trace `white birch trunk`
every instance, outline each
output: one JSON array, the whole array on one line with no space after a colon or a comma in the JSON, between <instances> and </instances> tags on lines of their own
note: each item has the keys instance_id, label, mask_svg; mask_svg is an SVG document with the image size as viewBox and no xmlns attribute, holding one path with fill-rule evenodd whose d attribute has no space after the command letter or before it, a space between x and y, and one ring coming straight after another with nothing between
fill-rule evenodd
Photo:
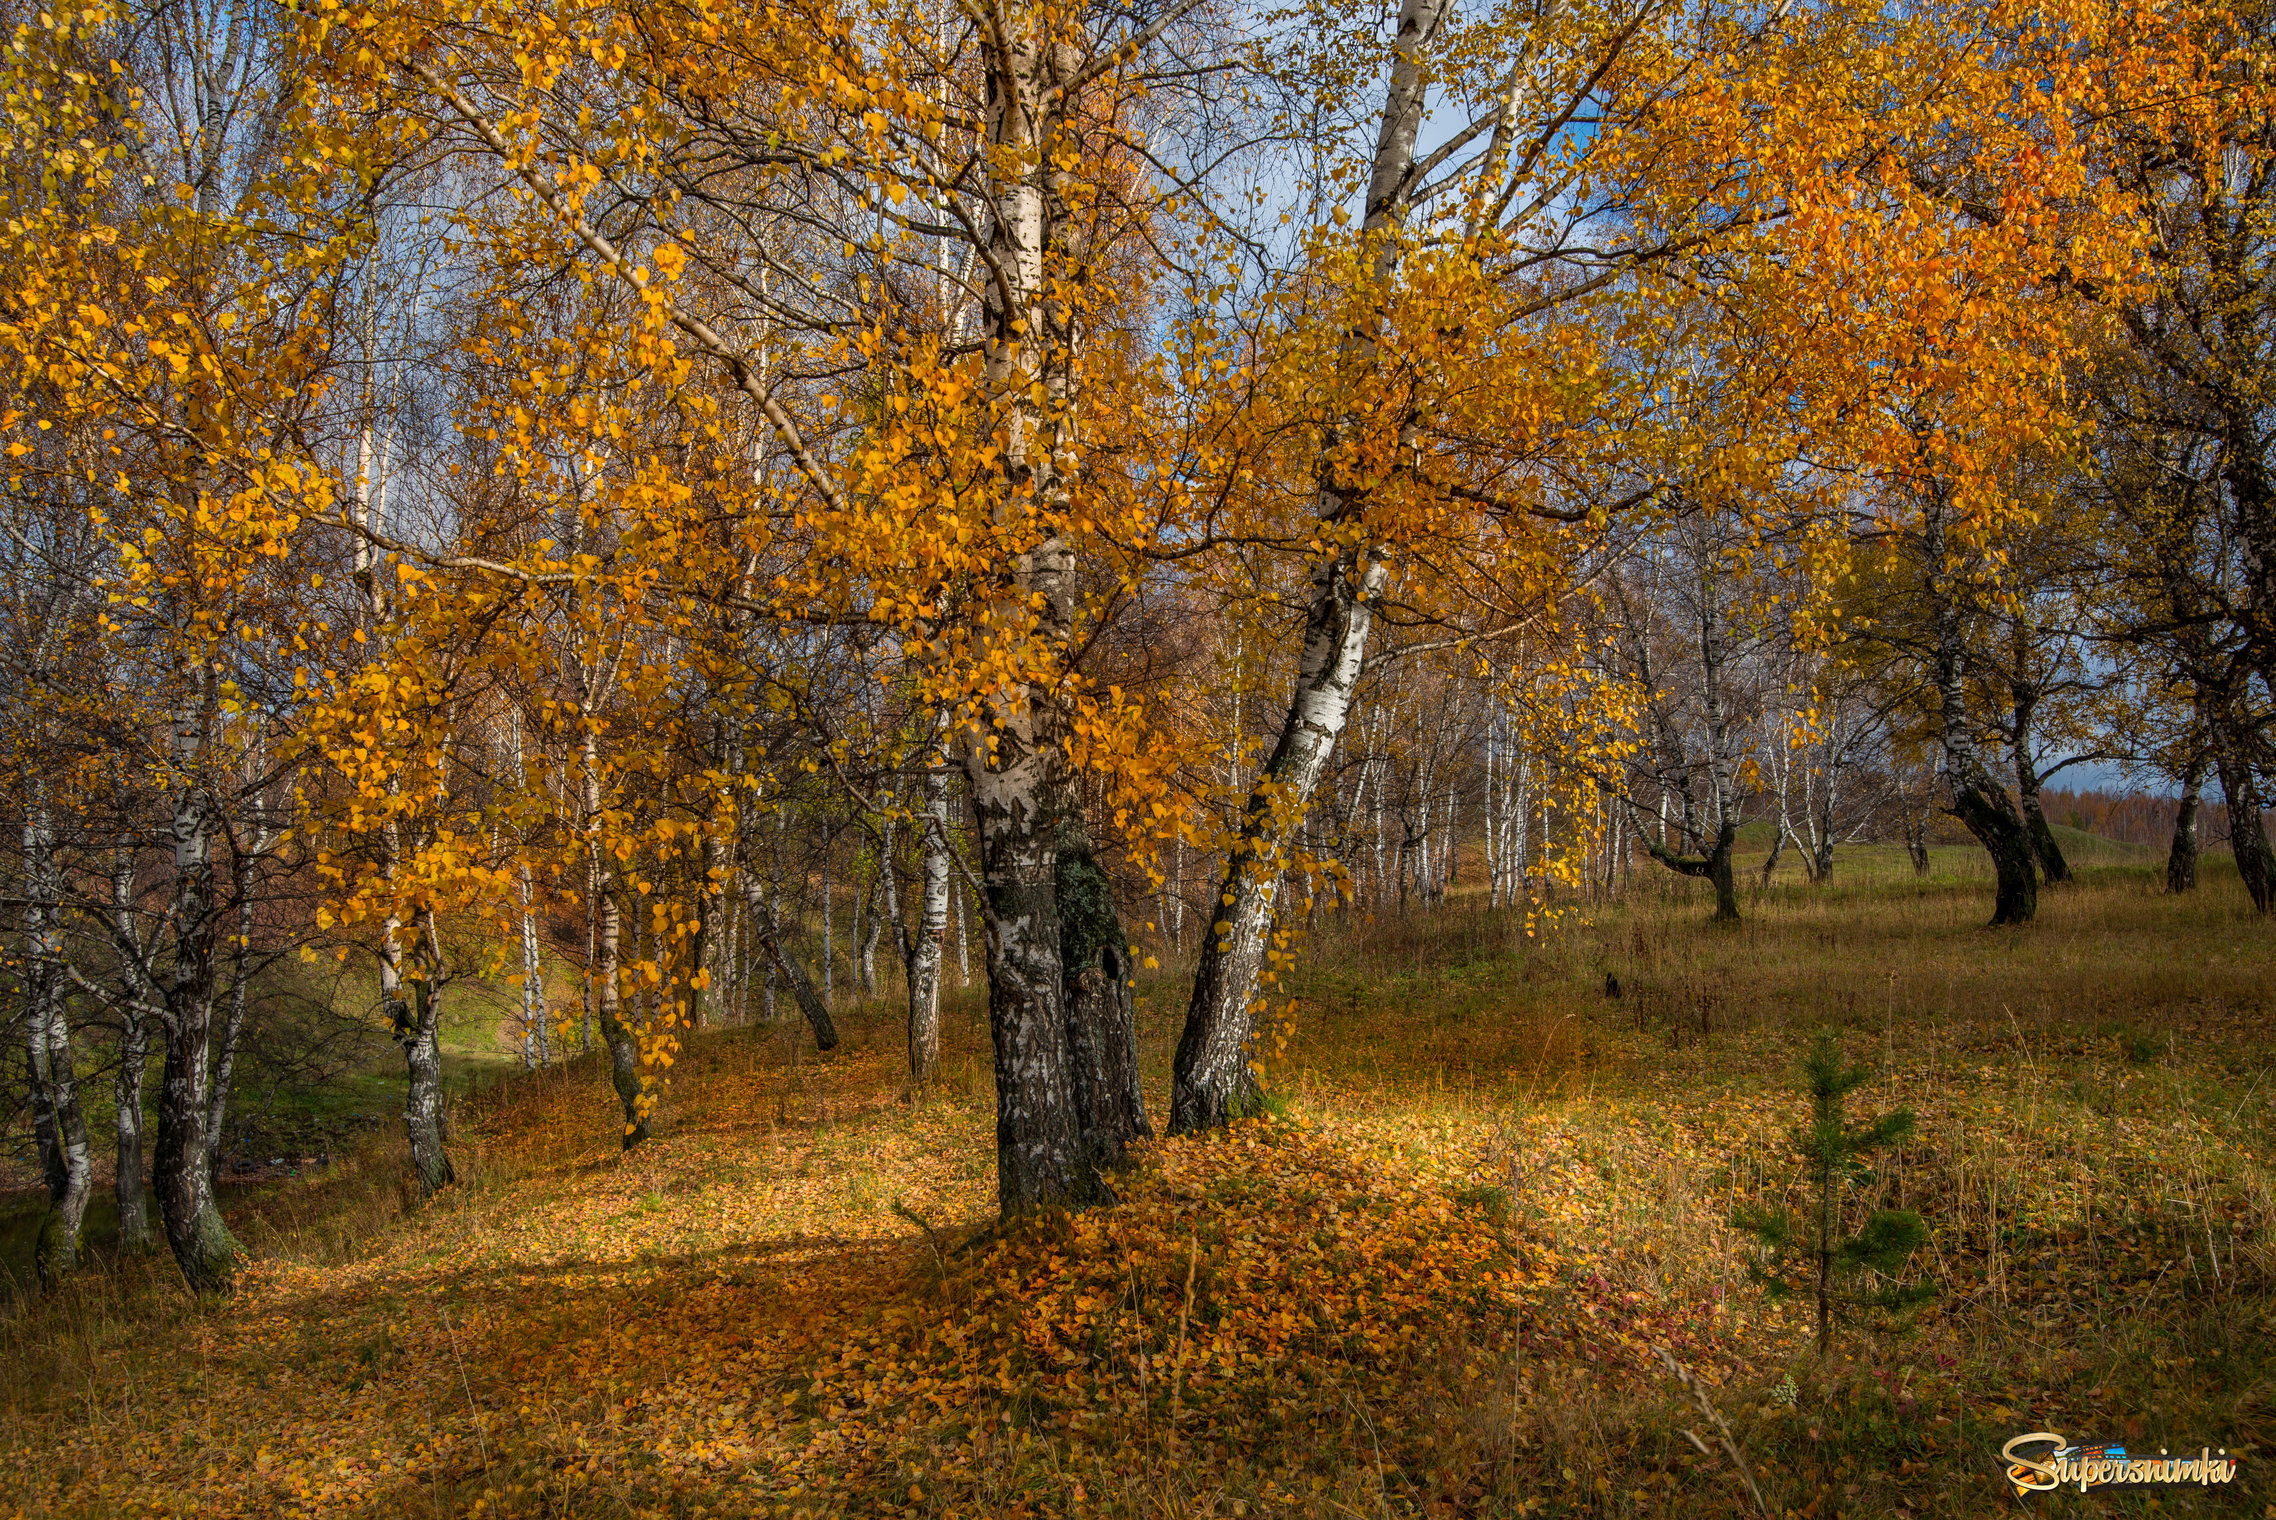
<instances>
[{"instance_id":1,"label":"white birch trunk","mask_svg":"<svg viewBox=\"0 0 2276 1520\"><path fill-rule=\"evenodd\" d=\"M1252 1008L1273 925L1287 835L1295 816L1308 806L1349 719L1378 596L1388 580L1388 564L1359 525L1366 506L1363 487L1341 480L1334 439L1321 459L1317 511L1333 547L1316 558L1310 571L1312 593L1298 663L1296 683L1272 753L1251 789L1206 936L1174 1065L1170 1128L1176 1134L1223 1123L1258 1096L1250 1055ZM1361 227L1375 241L1373 278L1385 286L1394 278L1429 83L1420 53L1447 14L1452 0L1401 0L1387 97ZM1338 359L1358 384L1372 368L1376 345L1372 332L1348 334Z\"/></svg>"},{"instance_id":2,"label":"white birch trunk","mask_svg":"<svg viewBox=\"0 0 2276 1520\"><path fill-rule=\"evenodd\" d=\"M945 933L950 903L951 881L949 842L949 775L944 765L932 764L926 772L921 907L908 961L909 1056L912 1079L919 1083L929 1081L938 1066L940 1042L940 989Z\"/></svg>"}]
</instances>

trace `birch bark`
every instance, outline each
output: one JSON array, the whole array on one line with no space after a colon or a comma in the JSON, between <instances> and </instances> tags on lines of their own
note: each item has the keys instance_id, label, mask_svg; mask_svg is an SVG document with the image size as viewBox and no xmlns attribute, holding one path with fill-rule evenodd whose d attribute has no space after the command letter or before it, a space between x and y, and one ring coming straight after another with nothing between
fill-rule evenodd
<instances>
[{"instance_id":1,"label":"birch bark","mask_svg":"<svg viewBox=\"0 0 2276 1520\"><path fill-rule=\"evenodd\" d=\"M909 1055L912 1080L920 1084L930 1080L938 1064L940 1047L940 996L951 881L948 833L949 815L949 775L944 765L932 764L926 772L921 907L908 961Z\"/></svg>"},{"instance_id":2,"label":"birch bark","mask_svg":"<svg viewBox=\"0 0 2276 1520\"><path fill-rule=\"evenodd\" d=\"M1273 924L1288 832L1315 792L1347 723L1373 620L1373 604L1388 581L1388 563L1363 526L1364 489L1341 478L1334 456L1340 440L1331 436L1320 465L1316 508L1326 546L1308 572L1311 589L1293 693L1270 756L1254 780L1201 949L1186 1020L1175 1058L1169 1128L1174 1135L1223 1123L1260 1096L1250 1056L1254 1002ZM1375 240L1373 278L1386 285L1396 273L1428 86L1420 54L1451 9L1451 0L1401 0L1385 105L1368 188L1363 231ZM1347 335L1340 357L1348 373L1364 372L1378 345L1371 329Z\"/></svg>"},{"instance_id":3,"label":"birch bark","mask_svg":"<svg viewBox=\"0 0 2276 1520\"><path fill-rule=\"evenodd\" d=\"M210 669L180 672L184 694L175 710L169 749L176 787L169 822L173 884L167 915L172 928L171 961L161 985L164 1056L152 1171L153 1189L168 1242L193 1294L223 1290L231 1284L242 1250L225 1224L214 1199L206 1129L208 1057L215 988L215 953L220 924L212 856L217 820L207 771L220 718L219 675Z\"/></svg>"},{"instance_id":4,"label":"birch bark","mask_svg":"<svg viewBox=\"0 0 2276 1520\"><path fill-rule=\"evenodd\" d=\"M42 1283L56 1283L77 1270L81 1230L92 1189L92 1158L78 1087L64 988L61 928L61 884L53 815L43 790L35 785L27 805L23 841L26 935L26 957L23 976L30 1033L31 1074L36 1094L43 1093L51 1132L52 1156L43 1159L50 1178L50 1208L41 1225L35 1248L35 1267Z\"/></svg>"}]
</instances>

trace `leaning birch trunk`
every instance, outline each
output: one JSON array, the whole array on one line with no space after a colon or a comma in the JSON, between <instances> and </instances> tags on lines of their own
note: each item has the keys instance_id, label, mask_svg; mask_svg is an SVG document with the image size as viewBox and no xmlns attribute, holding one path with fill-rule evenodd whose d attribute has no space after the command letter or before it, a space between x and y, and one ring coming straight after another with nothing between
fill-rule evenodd
<instances>
[{"instance_id":1,"label":"leaning birch trunk","mask_svg":"<svg viewBox=\"0 0 2276 1520\"><path fill-rule=\"evenodd\" d=\"M748 936L767 963L765 1013L770 1022L775 1016L775 989L778 982L787 986L811 1026L819 1048L828 1052L839 1042L825 997L818 994L803 967L782 942L781 909L782 842L788 821L788 807L779 802L773 807L772 849L774 869L764 875L752 867L750 856L756 845L752 812L739 810L735 850L736 876L740 883Z\"/></svg>"},{"instance_id":2,"label":"leaning birch trunk","mask_svg":"<svg viewBox=\"0 0 2276 1520\"><path fill-rule=\"evenodd\" d=\"M254 921L251 879L255 867L274 843L261 804L255 799L253 836L249 850L233 859L232 884L236 899L237 934L232 946L230 1004L216 1058L208 1100L207 1134L213 1163L218 1166L236 1060L247 1015L249 993L248 968Z\"/></svg>"},{"instance_id":3,"label":"leaning birch trunk","mask_svg":"<svg viewBox=\"0 0 2276 1520\"><path fill-rule=\"evenodd\" d=\"M254 916L251 882L259 863L274 842L258 790L251 793L252 835L248 849L232 855L231 883L236 902L237 933L231 948L231 977L230 1002L217 1055L208 1100L207 1134L214 1164L218 1166L233 1083L235 1064L246 1019L249 995L248 975ZM251 762L255 787L259 785L259 772L266 762L266 740L256 743Z\"/></svg>"},{"instance_id":4,"label":"leaning birch trunk","mask_svg":"<svg viewBox=\"0 0 2276 1520\"><path fill-rule=\"evenodd\" d=\"M746 909L757 921L755 939L771 968L789 988L812 1029L819 1049L828 1051L836 1047L838 1039L827 1003L817 992L802 966L783 943L779 924L762 898L763 887L757 881L746 879Z\"/></svg>"},{"instance_id":5,"label":"leaning birch trunk","mask_svg":"<svg viewBox=\"0 0 2276 1520\"><path fill-rule=\"evenodd\" d=\"M1310 566L1311 591L1294 688L1274 748L1249 791L1208 931L1204 932L1188 1012L1174 1062L1169 1128L1173 1135L1222 1124L1260 1096L1250 1053L1254 999L1267 954L1289 831L1314 794L1349 718L1373 618L1372 604L1388 580L1388 564L1364 530L1362 489L1340 478L1339 439L1331 438L1320 462L1317 507L1327 547ZM1362 235L1375 240L1373 276L1379 286L1394 277L1429 83L1419 54L1445 16L1450 0L1402 0L1386 101L1368 191ZM1370 370L1377 346L1372 331L1354 331L1342 342L1339 360L1348 374Z\"/></svg>"},{"instance_id":6,"label":"leaning birch trunk","mask_svg":"<svg viewBox=\"0 0 2276 1520\"><path fill-rule=\"evenodd\" d=\"M1762 889L1767 890L1772 884L1790 832L1790 826L1782 815L1779 827L1773 831L1771 848L1766 857L1761 871L1760 882ZM1805 852L1805 862L1810 858Z\"/></svg>"},{"instance_id":7,"label":"leaning birch trunk","mask_svg":"<svg viewBox=\"0 0 2276 1520\"><path fill-rule=\"evenodd\" d=\"M944 766L933 765L926 775L921 908L908 959L908 1040L911 1078L919 1085L930 1080L938 1066L940 1046L940 997L946 931L950 907L951 869L948 836L949 814L949 775Z\"/></svg>"},{"instance_id":8,"label":"leaning birch trunk","mask_svg":"<svg viewBox=\"0 0 2276 1520\"><path fill-rule=\"evenodd\" d=\"M173 887L168 915L173 935L171 962L163 986L162 1024L165 1048L152 1170L153 1189L168 1242L193 1294L226 1290L234 1275L241 1251L215 1204L205 1129L207 1066L214 998L215 952L220 927L212 856L216 827L213 803L203 775L218 717L218 700L209 675L177 715L171 749L179 787L171 817Z\"/></svg>"},{"instance_id":9,"label":"leaning birch trunk","mask_svg":"<svg viewBox=\"0 0 2276 1520\"><path fill-rule=\"evenodd\" d=\"M252 932L252 906L245 882L239 879L234 883L237 896L237 933L231 948L231 981L228 1012L225 1016L209 1089L206 1131L209 1138L209 1161L218 1169L223 1152L228 1105L237 1053L247 1013L249 944Z\"/></svg>"},{"instance_id":10,"label":"leaning birch trunk","mask_svg":"<svg viewBox=\"0 0 2276 1520\"><path fill-rule=\"evenodd\" d=\"M851 937L858 983L864 999L876 996L875 949L883 925L879 905L887 865L880 859L877 872L873 875L866 892L857 894L855 901L855 920Z\"/></svg>"}]
</instances>

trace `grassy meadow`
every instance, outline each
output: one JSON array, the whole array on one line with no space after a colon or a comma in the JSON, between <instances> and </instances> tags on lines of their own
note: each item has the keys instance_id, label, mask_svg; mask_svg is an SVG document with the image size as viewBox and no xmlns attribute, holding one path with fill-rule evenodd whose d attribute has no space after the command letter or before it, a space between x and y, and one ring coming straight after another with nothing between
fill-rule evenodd
<instances>
[{"instance_id":1,"label":"grassy meadow","mask_svg":"<svg viewBox=\"0 0 2276 1520\"><path fill-rule=\"evenodd\" d=\"M1105 1209L993 1228L993 1092L979 989L951 1005L942 1078L912 1094L891 1007L851 1010L828 1057L790 1023L699 1032L681 1055L653 1142L622 1156L603 1072L593 1060L468 1091L451 1116L461 1183L416 1213L404 1209L400 1132L374 1131L338 1164L234 1191L230 1217L254 1260L232 1300L191 1302L165 1258L107 1259L59 1294L14 1299L0 1322L0 1513L33 1516L1664 1516L1939 1517L1995 1513L2000 1443L2025 1432L2241 1456L2233 1486L2035 1497L2052 1514L2276 1515L2276 1302L2272 930L2219 859L2195 895L2166 896L2155 853L2070 835L2083 880L2045 893L2037 925L1988 932L1989 876L1968 851L1941 847L1925 880L1891 847L1846 849L1829 883L1750 890L1742 926L1712 927L1702 889L1641 864L1620 901L1568 903L1535 936L1467 890L1431 913L1317 918L1267 1037L1271 1110L1213 1136L1151 1144ZM1820 1359L1800 1309L1770 1302L1748 1281L1735 1207L1802 1199L1785 1135L1804 1115L1794 1065L1821 1027L1876 1069L1852 1117L1910 1107L1918 1127L1851 1190L1851 1215L1880 1203L1919 1210L1932 1236L1912 1268L1937 1294L1909 1326L1850 1326ZM1158 1122L1183 1003L1173 966L1140 983L1141 1034Z\"/></svg>"}]
</instances>

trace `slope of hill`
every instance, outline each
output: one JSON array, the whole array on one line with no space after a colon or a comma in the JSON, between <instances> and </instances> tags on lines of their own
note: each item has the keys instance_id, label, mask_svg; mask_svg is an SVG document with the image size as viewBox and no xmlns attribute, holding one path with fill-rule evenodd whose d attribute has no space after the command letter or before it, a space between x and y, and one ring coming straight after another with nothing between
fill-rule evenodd
<instances>
[{"instance_id":1,"label":"slope of hill","mask_svg":"<svg viewBox=\"0 0 2276 1520\"><path fill-rule=\"evenodd\" d=\"M1696 1373L1777 1511L1866 1516L1989 1512L1997 1444L2028 1429L2234 1451L2268 1425L2276 1257L2265 935L2231 880L2175 901L2121 875L2054 894L2032 930L1984 934L1980 887L1764 895L1739 931L1708 929L1691 903L1646 895L1528 941L1513 919L1468 905L1320 933L1268 1075L1286 1107L1217 1135L1151 1145L1110 1208L992 1229L992 1096L978 1006L960 1003L942 1080L907 1094L890 1015L849 1013L847 1046L819 1059L788 1025L703 1032L677 1068L657 1139L621 1155L600 1072L580 1062L461 1102L455 1117L463 1184L406 1214L393 1138L340 1169L259 1190L233 1219L255 1257L231 1301L186 1303L163 1260L108 1264L5 1321L0 1490L27 1516L1747 1514L1753 1503L1695 1403L1667 1377L1655 1347ZM1867 1193L1923 1211L1934 1245L1914 1266L1939 1296L1910 1332L1846 1329L1832 1362L1812 1358L1802 1317L1751 1290L1730 1210L1795 1197L1780 1138L1801 1115L1790 1066L1809 1029L1830 1023L1882 1069L1853 1111L1915 1108L1919 1135L1871 1178ZM1166 979L1141 989L1156 1109L1181 989ZM2186 1490L2161 1498L2165 1513L2235 1514L2236 1495Z\"/></svg>"}]
</instances>

